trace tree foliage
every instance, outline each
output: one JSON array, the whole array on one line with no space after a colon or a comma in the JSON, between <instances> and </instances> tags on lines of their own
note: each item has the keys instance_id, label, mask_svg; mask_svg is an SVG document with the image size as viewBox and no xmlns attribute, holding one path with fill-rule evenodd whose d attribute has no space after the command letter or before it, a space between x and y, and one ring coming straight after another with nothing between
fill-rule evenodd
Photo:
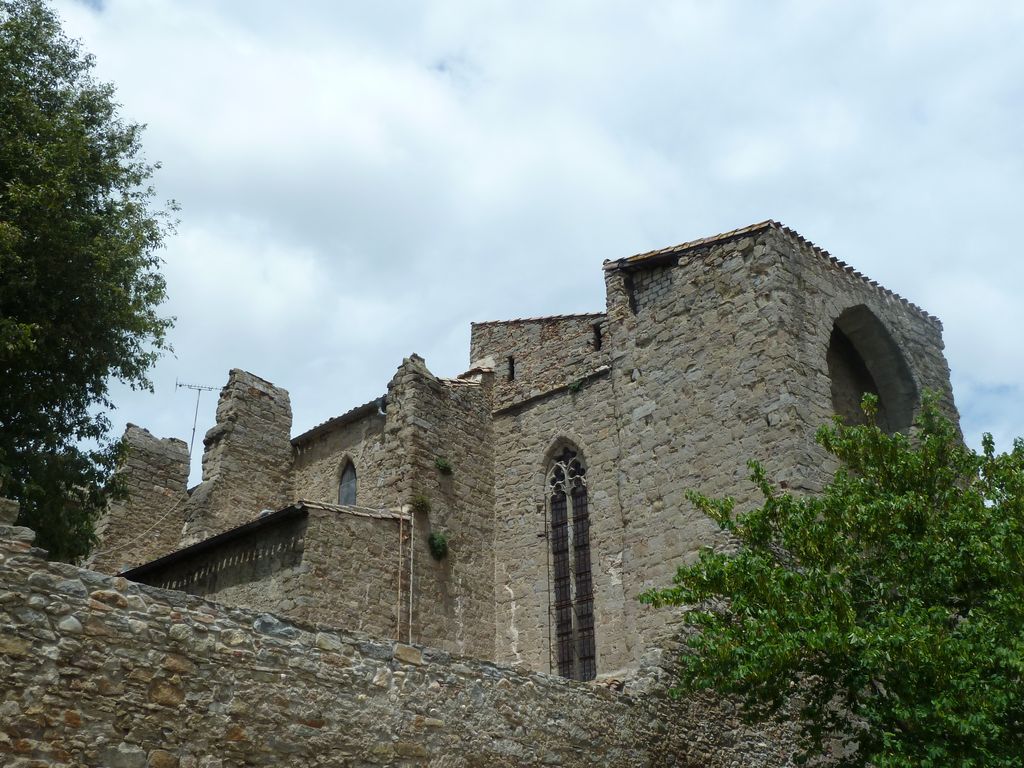
<instances>
[{"instance_id":1,"label":"tree foliage","mask_svg":"<svg viewBox=\"0 0 1024 768\"><path fill-rule=\"evenodd\" d=\"M742 699L749 718L762 719L793 705L800 709L803 758L824 753L838 741L849 751L838 763L847 766L1020 766L1024 748L1024 444L1018 439L1009 454L996 454L987 434L980 455L963 445L956 429L940 414L932 397L926 397L913 437L886 434L874 425L845 426L839 421L818 431L818 442L841 461L841 467L821 495L797 497L774 489L759 464L751 462L752 478L765 497L762 507L737 514L733 502L692 494L694 503L734 537L738 548L730 552L704 550L695 564L678 569L674 587L645 593L646 602L687 606L688 646L680 660L680 688L685 691L712 689ZM871 417L877 401L867 396L864 409Z\"/></svg>"},{"instance_id":2,"label":"tree foliage","mask_svg":"<svg viewBox=\"0 0 1024 768\"><path fill-rule=\"evenodd\" d=\"M157 252L173 224L165 211L153 210L149 181L155 168L141 157L140 126L121 119L112 86L93 79L93 59L63 34L56 15L39 0L0 0L0 485L0 492L21 502L23 522L37 529L39 542L56 557L70 559L83 555L93 540L92 523L110 488L104 487L118 450L107 440L110 423L101 410L110 407L107 384L113 377L136 387L149 387L146 373L165 346L165 333L171 322L156 313L166 294Z\"/></svg>"}]
</instances>

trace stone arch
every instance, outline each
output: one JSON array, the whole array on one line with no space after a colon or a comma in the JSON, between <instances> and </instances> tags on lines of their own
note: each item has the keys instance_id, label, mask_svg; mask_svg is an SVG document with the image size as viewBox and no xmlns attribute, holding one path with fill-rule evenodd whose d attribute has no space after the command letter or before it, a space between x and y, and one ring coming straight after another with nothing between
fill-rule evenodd
<instances>
[{"instance_id":1,"label":"stone arch","mask_svg":"<svg viewBox=\"0 0 1024 768\"><path fill-rule=\"evenodd\" d=\"M546 537L551 561L551 582L549 590L549 615L554 632L553 649L558 675L579 680L592 680L596 675L596 648L589 503L586 463L582 452L569 440L563 438L555 441L546 453L545 489L547 521Z\"/></svg>"},{"instance_id":2,"label":"stone arch","mask_svg":"<svg viewBox=\"0 0 1024 768\"><path fill-rule=\"evenodd\" d=\"M912 424L919 399L918 389L911 371L901 350L883 323L864 305L857 305L842 312L834 321L826 357L830 381L833 410L848 424L863 423L864 417L859 405L864 393L874 393L880 399L876 424L889 433L908 430Z\"/></svg>"},{"instance_id":3,"label":"stone arch","mask_svg":"<svg viewBox=\"0 0 1024 768\"><path fill-rule=\"evenodd\" d=\"M347 505L351 506L357 504L358 482L358 475L355 464L352 458L346 454L340 462L337 477L337 504L342 505Z\"/></svg>"}]
</instances>

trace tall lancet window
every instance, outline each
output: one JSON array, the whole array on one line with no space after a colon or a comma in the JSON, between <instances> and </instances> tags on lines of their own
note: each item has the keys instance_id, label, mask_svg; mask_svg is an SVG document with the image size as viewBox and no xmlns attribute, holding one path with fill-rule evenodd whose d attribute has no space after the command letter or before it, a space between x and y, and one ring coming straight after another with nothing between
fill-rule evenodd
<instances>
[{"instance_id":1,"label":"tall lancet window","mask_svg":"<svg viewBox=\"0 0 1024 768\"><path fill-rule=\"evenodd\" d=\"M558 674L572 679L591 680L596 676L596 650L594 626L594 603L589 534L589 517L586 468L575 450L566 448L555 460L548 474L548 486L550 513L550 542L553 565L552 606Z\"/></svg>"},{"instance_id":2,"label":"tall lancet window","mask_svg":"<svg viewBox=\"0 0 1024 768\"><path fill-rule=\"evenodd\" d=\"M357 480L355 467L351 461L347 461L340 475L338 501L339 505L356 505Z\"/></svg>"}]
</instances>

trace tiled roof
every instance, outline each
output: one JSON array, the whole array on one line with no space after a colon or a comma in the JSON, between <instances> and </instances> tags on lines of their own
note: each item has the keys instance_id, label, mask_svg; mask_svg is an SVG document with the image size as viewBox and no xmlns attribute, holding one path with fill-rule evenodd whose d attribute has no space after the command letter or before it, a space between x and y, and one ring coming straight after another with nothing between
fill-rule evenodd
<instances>
[{"instance_id":1,"label":"tiled roof","mask_svg":"<svg viewBox=\"0 0 1024 768\"><path fill-rule=\"evenodd\" d=\"M745 227L665 248L634 255L626 258L605 262L604 269L609 270L640 268L674 258L707 246L727 242L772 229L779 231L809 248L832 265L861 280L880 292L900 302L909 308L941 326L941 321L935 316L893 291L886 288L849 265L833 256L791 228L775 220L767 220Z\"/></svg>"},{"instance_id":2,"label":"tiled roof","mask_svg":"<svg viewBox=\"0 0 1024 768\"><path fill-rule=\"evenodd\" d=\"M439 378L438 380L447 386L454 387L480 387L480 382L457 378Z\"/></svg>"},{"instance_id":3,"label":"tiled roof","mask_svg":"<svg viewBox=\"0 0 1024 768\"><path fill-rule=\"evenodd\" d=\"M603 312L596 312L592 313L563 314L557 315L521 318L506 320L500 320L477 322L472 322L470 326L502 325L505 324L539 322L555 321L573 319L598 318L604 318L607 314Z\"/></svg>"},{"instance_id":4,"label":"tiled roof","mask_svg":"<svg viewBox=\"0 0 1024 768\"><path fill-rule=\"evenodd\" d=\"M375 508L352 505L341 505L325 502L304 500L297 501L294 506L298 507L313 508L347 514L359 517L366 517L380 519L409 519L409 514L401 510L386 508Z\"/></svg>"}]
</instances>

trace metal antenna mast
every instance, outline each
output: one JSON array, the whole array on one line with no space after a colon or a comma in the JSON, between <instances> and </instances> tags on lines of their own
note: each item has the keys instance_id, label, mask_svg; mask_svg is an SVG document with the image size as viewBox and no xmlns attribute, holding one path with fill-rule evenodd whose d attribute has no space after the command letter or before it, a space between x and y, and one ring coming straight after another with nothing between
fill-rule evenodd
<instances>
[{"instance_id":1,"label":"metal antenna mast","mask_svg":"<svg viewBox=\"0 0 1024 768\"><path fill-rule=\"evenodd\" d=\"M175 388L176 390L180 388L190 389L196 391L196 402L192 432L189 448L189 457L191 458L194 442L198 413L199 403L202 391L213 391L217 389L216 387L183 383L176 379Z\"/></svg>"}]
</instances>

